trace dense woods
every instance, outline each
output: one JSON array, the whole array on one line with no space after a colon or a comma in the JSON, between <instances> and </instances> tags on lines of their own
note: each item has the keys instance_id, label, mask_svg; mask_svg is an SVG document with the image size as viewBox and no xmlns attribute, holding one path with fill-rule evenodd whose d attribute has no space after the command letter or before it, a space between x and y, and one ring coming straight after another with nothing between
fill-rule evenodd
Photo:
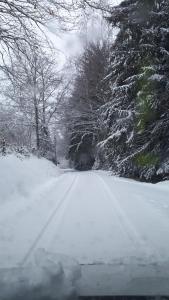
<instances>
[{"instance_id":1,"label":"dense woods","mask_svg":"<svg viewBox=\"0 0 169 300\"><path fill-rule=\"evenodd\" d=\"M104 78L106 75L109 56L109 51L107 43L98 43L96 44L90 44L85 50L82 56L78 61L77 74L74 81L73 91L68 101L68 111L66 114L66 121L69 138L68 157L72 165L81 170L85 169L89 169L93 166L96 156L95 150L96 146L99 141L101 132L102 132L103 122L100 112L100 107L108 101L106 95L109 87L103 84Z\"/></svg>"},{"instance_id":2,"label":"dense woods","mask_svg":"<svg viewBox=\"0 0 169 300\"><path fill-rule=\"evenodd\" d=\"M112 91L111 98L111 103L107 109L107 120L109 128L109 134L108 139L103 142L105 154L108 158L112 170L121 175L155 181L167 175L168 153L168 111L169 107L168 90L168 53L169 5L167 1L149 1L123 1L120 6L113 9L109 22L113 25L117 25L120 29L119 33L115 42L111 49L111 62L109 71L110 77L109 79Z\"/></svg>"},{"instance_id":3,"label":"dense woods","mask_svg":"<svg viewBox=\"0 0 169 300\"><path fill-rule=\"evenodd\" d=\"M4 154L7 145L24 148L56 161L56 155L58 144L62 141L63 153L70 162L70 166L79 170L86 170L92 168L111 170L113 174L124 176L141 180L155 182L169 178L169 18L169 4L167 0L123 0L119 6L105 6L102 1L82 1L79 5L71 6L67 5L63 7L61 2L49 1L49 7L38 4L32 8L31 0L26 8L26 22L22 28L23 32L31 30L32 22L39 23L39 18L46 19L54 16L65 25L66 19L64 18L65 10L76 12L83 9L101 10L109 28L116 28L116 39L113 38L114 30L110 30L111 37L109 39L105 27L103 37L94 42L90 41L85 45L83 53L74 61L73 76L68 80L64 72L57 72L57 61L51 60L51 55L47 54L43 45L30 36L26 41L19 37L13 29L7 39L3 32L1 39L5 51L10 52L10 59L6 62L2 51L2 64L1 68L3 76L1 81L3 101L0 105L0 128L1 150ZM15 11L13 22L20 22L20 10L17 14L18 7L14 7ZM59 13L62 7L64 13ZM61 135L61 141L56 139ZM4 2L4 7L9 2Z\"/></svg>"},{"instance_id":4,"label":"dense woods","mask_svg":"<svg viewBox=\"0 0 169 300\"><path fill-rule=\"evenodd\" d=\"M84 148L87 156L90 148L93 153L96 161L95 167L112 170L115 174L144 180L157 181L168 177L169 152L168 144L169 120L168 77L169 55L169 47L168 43L169 33L169 5L167 1L144 1L132 0L130 1L123 1L120 5L113 8L110 16L106 19L111 25L120 28L115 41L110 47L105 63L103 74L96 68L94 79L102 74L99 84L93 80L96 89L99 85L99 97L93 99L91 95L87 93L88 85L86 89L85 110L90 102L95 108L93 117L88 115L90 123L92 119L92 134L86 132L87 127L85 120L81 126L83 131L78 133L78 140L71 140L70 147L78 147L78 149L73 148L73 154L77 159L80 150L84 158ZM76 103L80 104L80 93L78 99L73 92L72 98ZM91 60L90 67L91 71L95 62ZM79 83L75 88L76 94L78 91ZM78 126L79 122L74 119L75 124ZM93 138L93 131L96 127L96 131ZM84 105L80 112L84 112ZM83 66L83 72L87 66ZM79 113L81 121L83 120Z\"/></svg>"}]
</instances>

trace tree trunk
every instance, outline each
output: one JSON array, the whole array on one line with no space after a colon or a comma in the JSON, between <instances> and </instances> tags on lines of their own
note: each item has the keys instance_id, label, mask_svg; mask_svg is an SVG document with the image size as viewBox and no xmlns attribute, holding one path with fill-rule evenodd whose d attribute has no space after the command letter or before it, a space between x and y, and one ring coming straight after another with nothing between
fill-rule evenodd
<instances>
[{"instance_id":1,"label":"tree trunk","mask_svg":"<svg viewBox=\"0 0 169 300\"><path fill-rule=\"evenodd\" d=\"M33 97L34 102L35 118L35 124L36 140L36 147L38 152L40 149L40 142L39 125L39 112L38 108L37 93L37 58L35 57L34 74L33 85L34 83L34 90L33 88L34 93Z\"/></svg>"}]
</instances>

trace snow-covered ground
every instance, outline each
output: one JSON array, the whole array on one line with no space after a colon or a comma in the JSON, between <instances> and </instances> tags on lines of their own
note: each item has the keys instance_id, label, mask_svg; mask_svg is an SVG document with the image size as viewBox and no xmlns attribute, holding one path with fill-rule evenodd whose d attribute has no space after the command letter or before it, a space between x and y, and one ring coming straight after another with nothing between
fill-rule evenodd
<instances>
[{"instance_id":1,"label":"snow-covered ground","mask_svg":"<svg viewBox=\"0 0 169 300\"><path fill-rule=\"evenodd\" d=\"M76 298L76 292L74 282L80 275L80 265L73 259L63 255L53 255L43 249L37 249L33 260L27 264L20 263L23 254L22 250L26 250L30 247L30 243L34 239L43 223L44 214L49 214L49 202L46 202L47 206L40 209L41 205L40 201L43 197L47 198L48 193L56 184L63 172L50 162L45 159L39 159L34 156L26 158L22 156L10 155L0 157L0 299L13 299L36 300L42 297L50 297L50 299L61 299ZM36 217L39 223L38 227L35 221ZM42 213L42 220L39 219ZM35 208L35 214L32 212Z\"/></svg>"},{"instance_id":2,"label":"snow-covered ground","mask_svg":"<svg viewBox=\"0 0 169 300\"><path fill-rule=\"evenodd\" d=\"M12 154L5 156L0 156L0 205L5 204L9 201L18 201L18 197L21 198L30 198L30 193L31 195L37 188L41 187L53 178L54 179L59 175L61 171L53 164L45 159L38 159L34 156L26 158L22 156L17 156Z\"/></svg>"},{"instance_id":3,"label":"snow-covered ground","mask_svg":"<svg viewBox=\"0 0 169 300\"><path fill-rule=\"evenodd\" d=\"M30 270L26 273L30 274L36 269L37 274L41 274L40 284L44 285L44 276L48 276L47 282L53 285L53 278L59 278L62 287L69 282L69 289L73 288L76 280L76 288L81 295L94 294L169 294L169 194L168 183L155 185L147 184L110 176L107 172L94 171L82 172L77 172L69 170L60 170L47 161L34 158L27 159L22 161L13 156L0 158L0 258L1 274L5 274L2 269L8 269L8 274L6 282L10 282L9 277L12 268L23 270ZM51 261L55 262L56 268L50 270ZM81 265L82 275L80 279L80 270L74 259ZM24 274L20 271L19 275L14 277L19 278ZM37 263L37 257L43 257L43 259ZM30 282L30 276L26 276L26 282ZM62 285L63 273L66 279ZM45 268L43 264L45 259Z\"/></svg>"}]
</instances>

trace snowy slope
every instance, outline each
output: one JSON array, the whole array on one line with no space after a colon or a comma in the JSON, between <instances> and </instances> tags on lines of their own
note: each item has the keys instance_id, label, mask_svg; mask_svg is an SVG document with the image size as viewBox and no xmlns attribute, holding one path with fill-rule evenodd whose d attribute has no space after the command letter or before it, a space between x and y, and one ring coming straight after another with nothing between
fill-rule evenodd
<instances>
[{"instance_id":1,"label":"snowy slope","mask_svg":"<svg viewBox=\"0 0 169 300\"><path fill-rule=\"evenodd\" d=\"M0 205L4 204L9 201L18 201L18 198L26 198L30 197L30 194L53 178L55 178L59 175L61 171L60 171L50 162L43 158L39 159L37 157L33 156L26 158L22 156L18 157L12 154L5 156L0 156Z\"/></svg>"},{"instance_id":2,"label":"snowy slope","mask_svg":"<svg viewBox=\"0 0 169 300\"><path fill-rule=\"evenodd\" d=\"M169 191L161 185L152 185L114 177L105 172L94 171L88 172L77 172L69 170L62 171L61 176L57 176L59 172L56 167L56 176L48 165L50 171L40 187L25 197L25 201L18 201L10 195L9 200L5 202L1 200L3 208L0 212L0 262L1 268L9 268L13 267L26 268L35 263L40 249L48 253L52 253L58 257L69 257L78 261L82 268L82 277L78 282L77 287L81 295L92 294L128 294L157 293L169 294ZM43 167L40 172L44 172L46 167ZM29 168L34 168L34 164Z\"/></svg>"},{"instance_id":3,"label":"snowy slope","mask_svg":"<svg viewBox=\"0 0 169 300\"><path fill-rule=\"evenodd\" d=\"M19 298L32 300L44 297L57 300L62 299L76 298L76 293L74 285L74 281L80 277L80 268L78 264L74 259L61 255L54 255L40 248L34 257L33 263L25 266L9 261L15 258L16 253L19 254L25 247L29 248L30 244L30 239L29 235L34 237L34 231L38 222L39 209L41 204L38 202L39 207L34 214L30 207L37 208L35 202L43 196L47 196L48 192L56 183L63 172L50 162L45 159L39 159L34 156L26 158L24 156L9 155L0 157L0 299L8 300ZM15 227L18 223L21 218L20 228ZM49 203L47 203L47 210L49 210ZM37 218L36 222L34 223L35 218ZM26 232L26 227L29 232ZM30 209L31 214L28 213Z\"/></svg>"}]
</instances>

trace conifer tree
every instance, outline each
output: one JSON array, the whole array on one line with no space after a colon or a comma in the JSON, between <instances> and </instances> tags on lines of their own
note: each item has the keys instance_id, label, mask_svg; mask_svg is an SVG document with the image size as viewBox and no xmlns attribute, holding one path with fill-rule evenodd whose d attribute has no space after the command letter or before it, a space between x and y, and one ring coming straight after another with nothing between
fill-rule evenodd
<instances>
[{"instance_id":1,"label":"conifer tree","mask_svg":"<svg viewBox=\"0 0 169 300\"><path fill-rule=\"evenodd\" d=\"M111 63L109 69L109 81L112 93L110 103L102 109L106 119L108 131L108 136L98 146L100 153L106 158L105 163L117 174L136 177L148 180L158 180L161 175L159 175L159 170L169 157L169 144L168 140L169 124L169 105L168 86L169 46L168 40L169 34L169 4L167 0L162 1L158 0L125 0L118 6L114 7L109 22L114 26L119 26L119 31L116 40L111 49Z\"/></svg>"}]
</instances>

